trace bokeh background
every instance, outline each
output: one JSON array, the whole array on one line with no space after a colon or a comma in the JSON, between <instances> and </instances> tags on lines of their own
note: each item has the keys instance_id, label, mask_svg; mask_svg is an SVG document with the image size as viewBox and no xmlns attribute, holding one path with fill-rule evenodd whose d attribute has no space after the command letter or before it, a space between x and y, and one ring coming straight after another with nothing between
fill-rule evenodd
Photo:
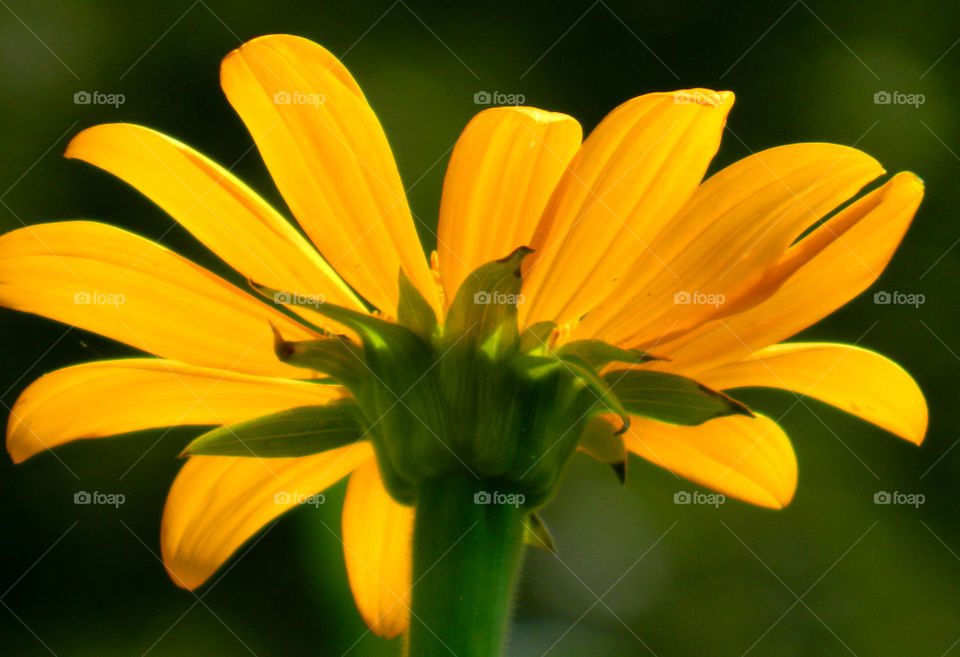
<instances>
[{"instance_id":1,"label":"bokeh background","mask_svg":"<svg viewBox=\"0 0 960 657\"><path fill-rule=\"evenodd\" d=\"M478 107L473 98L479 91L522 94L528 104L572 114L589 130L613 107L638 93L696 86L733 89L739 98L714 169L762 148L797 141L828 141L854 145L878 157L890 171L910 169L926 180L928 195L900 251L874 288L801 337L859 343L889 355L911 370L927 394L932 418L928 439L920 449L831 408L784 393L748 391L739 396L781 421L793 439L801 468L798 493L790 508L776 513L730 501L720 507L674 505L674 494L696 487L644 462L632 461L629 484L622 490L608 470L578 456L558 497L543 513L559 545L559 557L533 550L526 560L509 655L687 656L800 655L942 656L960 653L960 442L956 378L960 340L955 281L960 273L959 185L960 13L953 1L837 3L815 0L717 3L699 0L465 3L208 0L166 2L0 1L0 229L59 219L95 217L157 239L225 275L232 274L150 202L103 171L59 157L69 137L90 124L128 120L161 129L223 163L285 211L252 142L217 86L219 59L242 41L265 33L290 32L314 39L342 57L362 85L389 135L426 247L431 250L442 181L451 145ZM175 455L196 430L180 429L70 445L17 466L0 456L0 653L6 655L286 655L395 655L402 646L367 634L349 593L338 537L342 486L331 491L324 506L288 513L197 597L172 585L158 559L160 518L166 491L180 464ZM63 365L131 353L122 346L42 319L0 310L2 402L9 406L31 379ZM127 501L121 508L73 505L77 490L123 493ZM925 296L921 306L874 304L877 290ZM923 505L875 505L878 491L923 494ZM79 91L124 94L123 105L77 105ZM875 93L923 94L923 104L876 104Z\"/></svg>"}]
</instances>

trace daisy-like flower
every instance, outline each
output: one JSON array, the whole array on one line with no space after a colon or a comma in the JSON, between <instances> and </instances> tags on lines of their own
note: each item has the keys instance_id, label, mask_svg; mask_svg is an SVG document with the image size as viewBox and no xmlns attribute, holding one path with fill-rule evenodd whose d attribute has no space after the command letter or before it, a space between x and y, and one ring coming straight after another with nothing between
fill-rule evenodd
<instances>
[{"instance_id":1,"label":"daisy-like flower","mask_svg":"<svg viewBox=\"0 0 960 657\"><path fill-rule=\"evenodd\" d=\"M531 511L547 501L576 447L623 470L627 451L731 497L775 509L790 502L798 476L794 451L779 425L717 391L754 386L782 388L837 406L918 445L926 433L927 409L920 389L903 368L857 345L783 342L868 289L889 262L922 199L922 181L903 172L850 201L885 171L875 159L853 148L823 143L792 144L756 153L702 180L718 147L734 94L701 89L639 96L614 109L581 144L581 126L569 116L526 107L498 107L481 112L469 123L453 150L443 188L434 267L425 259L385 134L355 80L332 54L306 39L282 35L257 38L227 55L221 66L221 86L252 135L279 190L306 237L232 174L185 145L141 125L111 124L88 128L73 139L65 153L115 174L150 198L255 288L245 291L150 240L99 222L71 221L30 226L0 237L0 303L107 336L141 350L149 356L81 364L49 373L28 387L13 407L6 440L14 462L66 442L176 425L219 426L192 443L167 499L162 528L162 557L173 580L184 588L197 588L248 539L277 516L349 475L341 532L350 584L363 617L376 633L392 637L408 628L413 571L431 592L429 550L411 556L411 532L422 532L448 522L435 482L449 471L463 473L485 519L499 512L488 497L499 484L523 513L524 530L545 538Z\"/></svg>"}]
</instances>

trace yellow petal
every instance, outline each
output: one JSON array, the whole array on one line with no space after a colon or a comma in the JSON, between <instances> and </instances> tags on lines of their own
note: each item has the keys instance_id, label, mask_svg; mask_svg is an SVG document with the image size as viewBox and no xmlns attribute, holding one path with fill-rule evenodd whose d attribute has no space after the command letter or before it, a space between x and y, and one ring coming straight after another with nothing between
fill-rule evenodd
<instances>
[{"instance_id":1,"label":"yellow petal","mask_svg":"<svg viewBox=\"0 0 960 657\"><path fill-rule=\"evenodd\" d=\"M166 360L144 358L93 362L60 369L45 375L28 386L13 406L7 429L7 449L14 462L18 463L39 452L73 440L103 437L151 428L184 425L215 425L230 424L304 405L321 404L344 395L340 387L233 373Z\"/></svg>"},{"instance_id":2,"label":"yellow petal","mask_svg":"<svg viewBox=\"0 0 960 657\"><path fill-rule=\"evenodd\" d=\"M25 227L0 236L0 305L37 314L103 335L161 357L217 369L269 376L305 377L309 372L281 363L274 353L271 323L289 340L315 339L317 335L229 283L154 242L108 225L83 220Z\"/></svg>"},{"instance_id":3,"label":"yellow petal","mask_svg":"<svg viewBox=\"0 0 960 657\"><path fill-rule=\"evenodd\" d=\"M679 213L644 252L609 297L589 313L575 333L580 337L603 336L607 341L652 344L663 340L666 335L683 333L711 318L733 312L737 300L763 280L763 274L780 260L802 232L854 195L859 189L885 171L875 159L855 149L831 144L812 143L783 146L756 153L726 168L703 183Z\"/></svg>"},{"instance_id":4,"label":"yellow petal","mask_svg":"<svg viewBox=\"0 0 960 657\"><path fill-rule=\"evenodd\" d=\"M284 512L301 504L318 504L324 499L317 495L372 457L372 449L366 441L307 457L266 459L206 456L191 457L179 472L170 490L164 510L161 534L161 546L164 563L173 581L182 588L193 589L201 585L244 543L265 525Z\"/></svg>"},{"instance_id":5,"label":"yellow petal","mask_svg":"<svg viewBox=\"0 0 960 657\"><path fill-rule=\"evenodd\" d=\"M791 247L776 266L766 274L770 285L757 287L769 297L756 300L756 305L732 316L708 323L671 342L659 345L656 350L671 359L669 363L654 363L652 367L687 373L689 377L717 366L746 358L758 350L786 339L811 325L845 304L871 285L885 268L904 235L923 196L923 184L914 174L899 173L883 186L867 195L836 215Z\"/></svg>"},{"instance_id":6,"label":"yellow petal","mask_svg":"<svg viewBox=\"0 0 960 657\"><path fill-rule=\"evenodd\" d=\"M84 130L69 143L65 156L86 161L121 178L155 202L223 260L251 280L276 289L303 295L322 295L327 302L363 310L362 303L337 274L293 227L254 192L226 170L180 142L148 128L130 124L105 124Z\"/></svg>"},{"instance_id":7,"label":"yellow petal","mask_svg":"<svg viewBox=\"0 0 960 657\"><path fill-rule=\"evenodd\" d=\"M526 260L524 291L527 301L520 309L528 324L541 320L554 320L562 324L578 319L604 298L694 192L718 147L726 117L733 102L733 93L692 90L684 92L647 94L631 100L612 111L589 136L560 181L533 238L534 254Z\"/></svg>"},{"instance_id":8,"label":"yellow petal","mask_svg":"<svg viewBox=\"0 0 960 657\"><path fill-rule=\"evenodd\" d=\"M718 389L758 386L782 388L818 399L858 416L919 445L925 436L928 422L927 408L922 392L910 375L894 362L874 352L851 345L820 343L785 343L761 349L752 357L705 372L698 376L698 381Z\"/></svg>"},{"instance_id":9,"label":"yellow petal","mask_svg":"<svg viewBox=\"0 0 960 657\"><path fill-rule=\"evenodd\" d=\"M394 501L385 490L380 479L375 460L370 460L355 471L350 477L343 509L342 531L347 571L352 591L362 616L372 631L381 636L391 638L405 631L408 625L411 587L411 545L414 510Z\"/></svg>"},{"instance_id":10,"label":"yellow petal","mask_svg":"<svg viewBox=\"0 0 960 657\"><path fill-rule=\"evenodd\" d=\"M276 184L299 223L326 259L360 294L382 310L393 315L397 306L399 272L401 267L425 297L438 307L437 292L417 235L394 159L380 124L353 78L337 59L321 46L300 37L274 35L256 38L227 55L221 66L221 83L228 99L249 129Z\"/></svg>"},{"instance_id":11,"label":"yellow petal","mask_svg":"<svg viewBox=\"0 0 960 657\"><path fill-rule=\"evenodd\" d=\"M625 439L626 449L681 476L728 496L762 506L780 508L790 503L798 481L796 458L788 438L776 423L764 416L731 416L714 419L697 426L676 426L636 417Z\"/></svg>"},{"instance_id":12,"label":"yellow petal","mask_svg":"<svg viewBox=\"0 0 960 657\"><path fill-rule=\"evenodd\" d=\"M579 123L569 116L526 107L500 107L482 111L470 121L454 148L444 182L438 229L438 252L441 278L446 298L452 299L461 283L468 274L484 263L504 257L520 246L528 245L547 202L563 172L580 145L582 133Z\"/></svg>"}]
</instances>

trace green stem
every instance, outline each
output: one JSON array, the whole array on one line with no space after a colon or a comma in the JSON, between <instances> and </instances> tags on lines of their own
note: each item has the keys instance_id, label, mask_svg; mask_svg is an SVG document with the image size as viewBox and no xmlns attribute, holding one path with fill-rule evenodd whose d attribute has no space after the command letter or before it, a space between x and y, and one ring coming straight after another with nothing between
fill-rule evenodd
<instances>
[{"instance_id":1,"label":"green stem","mask_svg":"<svg viewBox=\"0 0 960 657\"><path fill-rule=\"evenodd\" d=\"M505 498L496 499L476 497L482 493L493 496L496 488L466 474L427 481L420 489L417 500L413 542L413 586L408 657L497 657L501 655L523 546L525 509L517 504L505 503ZM493 503L480 503L488 499Z\"/></svg>"}]
</instances>

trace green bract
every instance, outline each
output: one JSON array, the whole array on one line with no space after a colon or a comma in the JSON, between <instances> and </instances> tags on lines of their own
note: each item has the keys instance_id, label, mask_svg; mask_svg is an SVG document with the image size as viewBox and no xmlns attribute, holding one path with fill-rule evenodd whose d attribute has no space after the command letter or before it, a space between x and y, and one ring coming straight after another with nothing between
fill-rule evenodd
<instances>
[{"instance_id":1,"label":"green bract","mask_svg":"<svg viewBox=\"0 0 960 657\"><path fill-rule=\"evenodd\" d=\"M452 476L469 476L493 490L519 494L528 511L543 505L553 493L568 460L577 447L614 467L621 479L625 474L626 451L620 434L628 430L631 414L678 424L698 424L714 417L750 411L740 404L687 378L641 368L654 357L594 340L573 341L554 349L555 324L541 321L520 332L517 308L522 286L521 263L531 250L523 246L506 257L478 267L462 284L450 304L442 325L425 299L401 272L399 282L400 297L397 323L330 304L310 305L310 309L351 330L360 340L334 335L309 342L287 342L277 333L276 352L282 361L317 371L345 385L351 398L313 411L298 409L211 432L192 443L187 453L271 456L290 456L319 451L364 438L372 441L386 488L400 502L413 505L426 481ZM289 299L295 297L257 287L267 297ZM546 545L546 535L532 524L528 529Z\"/></svg>"},{"instance_id":2,"label":"green bract","mask_svg":"<svg viewBox=\"0 0 960 657\"><path fill-rule=\"evenodd\" d=\"M349 402L336 402L321 406L308 406L296 408L248 421L211 430L192 441L182 452L181 456L205 455L270 457L304 456L340 447L363 438L363 422L356 405Z\"/></svg>"}]
</instances>

